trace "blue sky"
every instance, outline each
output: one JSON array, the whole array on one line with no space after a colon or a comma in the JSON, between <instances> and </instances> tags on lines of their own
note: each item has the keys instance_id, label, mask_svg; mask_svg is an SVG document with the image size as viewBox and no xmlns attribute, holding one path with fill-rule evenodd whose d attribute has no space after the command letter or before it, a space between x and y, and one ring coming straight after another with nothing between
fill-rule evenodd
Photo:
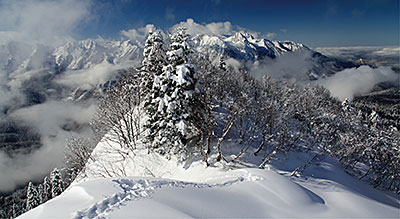
<instances>
[{"instance_id":1,"label":"blue sky","mask_svg":"<svg viewBox=\"0 0 400 219\"><path fill-rule=\"evenodd\" d=\"M311 47L326 46L399 46L399 0L282 0L276 1L266 0L139 0L19 0L0 0L0 36L15 36L3 32L16 32L25 37L46 40L50 40L56 36L66 35L81 39L101 36L105 38L121 38L121 32L151 24L165 30L177 23L193 18L195 22L202 24L213 22L230 22L232 25L258 32L262 35L268 35L277 40L291 40L303 43Z\"/></svg>"},{"instance_id":2,"label":"blue sky","mask_svg":"<svg viewBox=\"0 0 400 219\"><path fill-rule=\"evenodd\" d=\"M93 5L92 12L97 16L81 34L92 37L98 35L109 37L115 36L119 31L141 27L149 23L153 23L158 27L165 29L180 21L184 21L188 18L192 18L198 23L221 22L228 21L235 25L265 34L270 33L276 33L275 39L282 40L292 40L302 42L312 47L321 46L348 46L399 45L399 0L303 0L282 0L278 1L260 0L215 0L211 1L191 0L148 0L136 1L124 0L114 1L96 0Z\"/></svg>"}]
</instances>

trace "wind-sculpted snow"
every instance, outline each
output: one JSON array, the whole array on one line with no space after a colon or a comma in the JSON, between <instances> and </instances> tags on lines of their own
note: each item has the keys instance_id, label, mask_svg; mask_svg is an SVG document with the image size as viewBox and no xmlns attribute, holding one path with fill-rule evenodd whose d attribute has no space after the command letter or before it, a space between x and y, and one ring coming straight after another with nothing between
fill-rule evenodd
<instances>
[{"instance_id":1,"label":"wind-sculpted snow","mask_svg":"<svg viewBox=\"0 0 400 219\"><path fill-rule=\"evenodd\" d=\"M295 179L278 174L274 171L251 168L232 170L213 169L215 179L189 168L187 171L195 178L202 178L202 180L191 181L173 180L160 178L126 177L95 179L80 183L76 183L58 197L43 204L22 215L21 218L146 218L243 218L319 218L323 217L338 218L366 218L393 218L399 216L399 201L395 196L372 189L358 181L342 177L339 168L330 168L334 175L342 179L338 180L320 178L325 166L322 166L320 171L312 171L317 174L313 180Z\"/></svg>"},{"instance_id":2,"label":"wind-sculpted snow","mask_svg":"<svg viewBox=\"0 0 400 219\"><path fill-rule=\"evenodd\" d=\"M249 181L255 181L262 180L262 177L252 176L249 172L247 175L239 178L221 183L212 184L202 183L198 183L179 181L158 180L146 179L140 179L136 180L127 178L123 178L111 180L116 184L122 189L122 192L114 194L102 200L83 210L76 212L74 218L78 219L83 218L101 218L105 217L108 213L120 208L128 203L136 200L150 197L153 193L162 188L169 187L183 188L190 187L201 189L207 188L207 189L227 187L239 183Z\"/></svg>"}]
</instances>

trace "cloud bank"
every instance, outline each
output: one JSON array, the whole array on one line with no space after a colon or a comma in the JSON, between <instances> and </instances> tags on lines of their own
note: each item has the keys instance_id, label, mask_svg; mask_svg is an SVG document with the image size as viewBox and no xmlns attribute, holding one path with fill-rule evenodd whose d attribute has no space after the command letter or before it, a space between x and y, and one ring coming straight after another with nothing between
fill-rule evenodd
<instances>
[{"instance_id":1,"label":"cloud bank","mask_svg":"<svg viewBox=\"0 0 400 219\"><path fill-rule=\"evenodd\" d=\"M40 135L42 147L31 153L21 150L15 152L11 155L0 149L0 191L10 191L30 180L39 179L62 161L66 139L73 135L77 136L91 132L85 125L76 130L70 130L66 127L87 123L95 109L93 103L84 106L69 102L58 101L60 94L53 96L51 92L58 92L58 86L51 81L54 75L53 60L48 58L54 47L74 39L75 31L92 18L90 12L92 4L91 0L2 0L0 4L0 116L1 126L10 121L17 122L17 126L29 126ZM45 102L38 103L28 99L33 98L43 98ZM84 82L93 81L92 79L88 79Z\"/></svg>"},{"instance_id":2,"label":"cloud bank","mask_svg":"<svg viewBox=\"0 0 400 219\"><path fill-rule=\"evenodd\" d=\"M122 65L116 65L105 62L96 65L89 69L85 69L74 71L68 72L68 74L63 74L60 78L56 80L57 83L71 87L78 87L82 89L86 89L89 90L96 87L96 86L105 82L109 80L114 76L116 71L120 69L126 69L132 65L128 64L126 65L120 64Z\"/></svg>"},{"instance_id":3,"label":"cloud bank","mask_svg":"<svg viewBox=\"0 0 400 219\"><path fill-rule=\"evenodd\" d=\"M188 33L189 34L194 36L195 35L199 34L218 35L230 35L234 33L235 31L231 23L227 21L225 22L213 22L206 24L200 24L195 22L192 18L188 18L185 22L181 22L174 26L182 26L186 28Z\"/></svg>"},{"instance_id":4,"label":"cloud bank","mask_svg":"<svg viewBox=\"0 0 400 219\"><path fill-rule=\"evenodd\" d=\"M123 30L121 31L121 35L131 40L141 43L143 43L146 39L148 35L149 31L156 29L154 28L156 27L152 24L148 24L145 26L140 28L127 30Z\"/></svg>"},{"instance_id":5,"label":"cloud bank","mask_svg":"<svg viewBox=\"0 0 400 219\"><path fill-rule=\"evenodd\" d=\"M352 68L343 70L328 78L318 80L316 83L321 85L327 88L331 92L332 96L339 98L340 100L344 100L346 98L353 99L355 95L360 95L365 94L371 91L376 84L381 82L388 81L394 81L398 79L399 75L395 73L390 67L384 67L372 68L368 66L361 66L357 68Z\"/></svg>"},{"instance_id":6,"label":"cloud bank","mask_svg":"<svg viewBox=\"0 0 400 219\"><path fill-rule=\"evenodd\" d=\"M48 173L63 160L64 147L66 143L66 139L70 138L72 135L79 136L89 135L91 129L84 126L80 128L79 132L69 130L65 127L70 127L74 125L78 126L88 122L95 110L95 105L85 106L76 105L70 102L59 102L53 101L17 110L10 115L15 121L33 128L40 134L42 146L37 150L27 154L22 153L12 157L0 150L0 172L2 177L0 177L0 191L11 191L18 185L23 184L28 181L37 179Z\"/></svg>"},{"instance_id":7,"label":"cloud bank","mask_svg":"<svg viewBox=\"0 0 400 219\"><path fill-rule=\"evenodd\" d=\"M188 34L194 36L198 34L202 34L222 36L226 36L235 34L236 32L240 32L242 31L250 34L257 38L267 38L269 39L274 38L278 35L277 34L272 32L268 32L264 35L258 32L257 32L237 26L232 25L231 22L227 21L223 22L213 22L205 24L200 24L195 22L193 18L188 18L187 20L179 23L173 26L171 29L174 29L179 26L182 26L186 28Z\"/></svg>"},{"instance_id":8,"label":"cloud bank","mask_svg":"<svg viewBox=\"0 0 400 219\"><path fill-rule=\"evenodd\" d=\"M288 79L292 79L298 81L304 81L309 80L308 74L312 67L313 63L310 59L312 55L310 51L304 50L304 51L293 53L285 53L279 56L274 59L267 58L261 61L254 63L250 63L248 67L250 69L249 73L257 79L262 79L263 76L267 75L273 78L279 79L283 78Z\"/></svg>"},{"instance_id":9,"label":"cloud bank","mask_svg":"<svg viewBox=\"0 0 400 219\"><path fill-rule=\"evenodd\" d=\"M19 1L9 0L5 0L0 3L0 29L6 31L0 32L0 38L6 39L29 41L36 41L48 44L51 43L58 43L67 38L70 38L75 28L90 17L90 11L91 1L87 0L61 0L57 1L47 0L23 0Z\"/></svg>"}]
</instances>

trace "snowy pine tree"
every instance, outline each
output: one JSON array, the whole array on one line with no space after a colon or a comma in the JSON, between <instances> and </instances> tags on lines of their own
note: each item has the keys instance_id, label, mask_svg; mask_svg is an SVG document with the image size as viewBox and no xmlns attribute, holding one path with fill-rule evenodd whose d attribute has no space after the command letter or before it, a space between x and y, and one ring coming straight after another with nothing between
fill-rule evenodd
<instances>
[{"instance_id":1,"label":"snowy pine tree","mask_svg":"<svg viewBox=\"0 0 400 219\"><path fill-rule=\"evenodd\" d=\"M44 188L42 184L39 184L37 188L37 196L38 194L39 202L40 204L45 202L44 199L45 201L44 192Z\"/></svg>"},{"instance_id":2,"label":"snowy pine tree","mask_svg":"<svg viewBox=\"0 0 400 219\"><path fill-rule=\"evenodd\" d=\"M161 34L161 31L157 30L151 30L145 44L145 47L143 53L143 57L142 65L140 69L140 76L141 84L140 84L142 96L147 97L151 97L151 95L148 95L153 86L154 76L162 74L162 68L165 64L165 58L164 43L163 38ZM151 101L151 99L147 98L147 101Z\"/></svg>"},{"instance_id":3,"label":"snowy pine tree","mask_svg":"<svg viewBox=\"0 0 400 219\"><path fill-rule=\"evenodd\" d=\"M51 192L52 198L53 198L59 195L63 192L63 182L61 174L57 168L56 168L51 172L50 177L50 179L52 187Z\"/></svg>"},{"instance_id":4,"label":"snowy pine tree","mask_svg":"<svg viewBox=\"0 0 400 219\"><path fill-rule=\"evenodd\" d=\"M19 213L17 207L18 206L14 203L13 202L11 214L12 218L16 218L19 214L17 213Z\"/></svg>"},{"instance_id":5,"label":"snowy pine tree","mask_svg":"<svg viewBox=\"0 0 400 219\"><path fill-rule=\"evenodd\" d=\"M40 204L40 199L38 195L37 190L31 181L28 185L27 194L26 209L29 210L34 208Z\"/></svg>"},{"instance_id":6,"label":"snowy pine tree","mask_svg":"<svg viewBox=\"0 0 400 219\"><path fill-rule=\"evenodd\" d=\"M159 78L162 73L162 69L166 62L165 51L164 47L164 42L160 31L156 30L149 33L148 39L146 41L145 48L143 54L144 58L142 62L141 73L140 71L141 79L140 77L141 82L140 87L144 94L144 99L143 103L144 109L146 114L149 118L144 125L146 136L144 140L149 146L152 145L156 135L160 129L158 122L160 119L157 109L158 109L158 103L156 100L160 94L160 90L158 86L154 86L154 82L155 78Z\"/></svg>"},{"instance_id":7,"label":"snowy pine tree","mask_svg":"<svg viewBox=\"0 0 400 219\"><path fill-rule=\"evenodd\" d=\"M50 180L48 176L45 176L43 183L43 200L41 201L46 202L48 199L49 201L52 197L52 185Z\"/></svg>"},{"instance_id":8,"label":"snowy pine tree","mask_svg":"<svg viewBox=\"0 0 400 219\"><path fill-rule=\"evenodd\" d=\"M196 122L199 123L200 117L196 112L195 107L196 102L195 91L195 83L196 85L194 65L192 64L189 56L191 52L188 42L189 37L183 28L178 28L176 32L171 35L170 49L167 52L167 65L163 67L161 76L156 75L154 81L152 93L152 103L154 108L152 112L148 111L149 119L149 123L153 125L147 130L149 131L148 138L152 144L153 149L162 154L179 154L182 159L184 159L187 144L189 140L198 134L198 129L195 125Z\"/></svg>"}]
</instances>

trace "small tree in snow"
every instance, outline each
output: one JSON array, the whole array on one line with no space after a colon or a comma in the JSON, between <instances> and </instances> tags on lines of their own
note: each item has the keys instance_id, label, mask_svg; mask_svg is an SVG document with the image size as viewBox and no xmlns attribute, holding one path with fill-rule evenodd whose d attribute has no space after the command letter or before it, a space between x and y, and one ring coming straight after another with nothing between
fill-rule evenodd
<instances>
[{"instance_id":1,"label":"small tree in snow","mask_svg":"<svg viewBox=\"0 0 400 219\"><path fill-rule=\"evenodd\" d=\"M48 176L45 176L45 177L43 181L43 200L41 201L45 202L51 199L52 197L52 185L50 180Z\"/></svg>"},{"instance_id":2,"label":"small tree in snow","mask_svg":"<svg viewBox=\"0 0 400 219\"><path fill-rule=\"evenodd\" d=\"M63 181L61 174L57 168L56 168L51 172L50 177L50 179L52 187L51 193L52 197L53 198L59 195L63 192L64 188Z\"/></svg>"},{"instance_id":3,"label":"small tree in snow","mask_svg":"<svg viewBox=\"0 0 400 219\"><path fill-rule=\"evenodd\" d=\"M131 68L123 76L114 86L108 90L105 97L101 101L97 111L94 116L92 124L91 124L98 138L104 138L107 142L118 144L121 148L121 155L125 149L133 150L136 148L136 144L139 132L140 120L140 115L137 111L141 101L140 98L139 82L137 79L137 71Z\"/></svg>"},{"instance_id":4,"label":"small tree in snow","mask_svg":"<svg viewBox=\"0 0 400 219\"><path fill-rule=\"evenodd\" d=\"M39 202L40 204L45 202L44 199L45 199L44 196L44 189L42 184L39 184L37 188L37 193L39 198Z\"/></svg>"},{"instance_id":5,"label":"small tree in snow","mask_svg":"<svg viewBox=\"0 0 400 219\"><path fill-rule=\"evenodd\" d=\"M28 185L27 194L26 209L29 210L34 208L40 204L40 198L38 194L37 190L31 181Z\"/></svg>"},{"instance_id":6,"label":"small tree in snow","mask_svg":"<svg viewBox=\"0 0 400 219\"><path fill-rule=\"evenodd\" d=\"M75 178L81 170L84 170L85 166L91 155L93 148L94 143L92 143L90 139L82 138L78 138L72 137L74 138L69 139L66 146L65 157L65 162L69 172L69 176L71 176L67 179L69 180L68 184L70 184Z\"/></svg>"}]
</instances>

